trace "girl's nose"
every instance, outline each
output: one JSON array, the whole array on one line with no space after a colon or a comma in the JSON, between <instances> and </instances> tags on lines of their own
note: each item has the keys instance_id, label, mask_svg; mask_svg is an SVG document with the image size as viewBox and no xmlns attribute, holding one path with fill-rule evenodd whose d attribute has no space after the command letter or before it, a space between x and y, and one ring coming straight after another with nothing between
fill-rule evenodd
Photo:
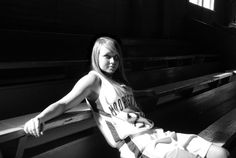
<instances>
[{"instance_id":1,"label":"girl's nose","mask_svg":"<svg viewBox=\"0 0 236 158\"><path fill-rule=\"evenodd\" d=\"M116 61L114 57L112 57L111 59L110 57L110 62L112 63L116 63L114 62Z\"/></svg>"}]
</instances>

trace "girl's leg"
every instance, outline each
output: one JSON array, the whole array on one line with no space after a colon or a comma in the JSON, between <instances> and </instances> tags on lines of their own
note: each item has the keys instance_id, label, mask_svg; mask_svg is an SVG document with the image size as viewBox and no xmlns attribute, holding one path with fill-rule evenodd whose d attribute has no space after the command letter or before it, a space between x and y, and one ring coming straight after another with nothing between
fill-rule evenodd
<instances>
[{"instance_id":1,"label":"girl's leg","mask_svg":"<svg viewBox=\"0 0 236 158\"><path fill-rule=\"evenodd\" d=\"M229 152L225 149L221 147L215 145L211 145L207 153L206 158L227 158L229 156Z\"/></svg>"}]
</instances>

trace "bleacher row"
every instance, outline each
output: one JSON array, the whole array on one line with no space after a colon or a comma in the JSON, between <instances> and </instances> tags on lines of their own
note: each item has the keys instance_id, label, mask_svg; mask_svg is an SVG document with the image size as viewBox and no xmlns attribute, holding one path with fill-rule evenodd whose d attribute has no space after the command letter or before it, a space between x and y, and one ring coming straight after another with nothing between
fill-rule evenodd
<instances>
[{"instance_id":1,"label":"bleacher row","mask_svg":"<svg viewBox=\"0 0 236 158\"><path fill-rule=\"evenodd\" d=\"M37 61L10 62L0 62L0 69L2 76L0 85L3 86L8 85L29 83L36 82L61 79L76 78L81 75L81 72L88 72L90 65L90 60L75 60ZM201 67L205 66L208 66L210 71L207 70L207 73L211 71L214 72L219 68L217 64L220 56L212 54L210 55L195 54L195 55L176 56L154 57L128 57L124 59L125 69L127 73L131 73L130 78L132 83L134 82L131 76L134 76L134 78L141 73L149 72L153 69L153 77L159 73L163 75L163 71L169 73L167 70L172 71L176 71L175 68L182 69L185 71L184 68L188 67L192 68L191 65L197 65ZM155 80L155 84L162 84L166 82ZM204 74L204 70L199 74L195 73L196 75L200 75ZM177 76L172 76L169 80ZM210 63L210 65L201 65L203 64L207 64ZM183 78L178 77L181 81ZM215 66L215 69L211 68ZM155 79L158 79L158 75ZM207 67L204 69L208 69Z\"/></svg>"},{"instance_id":2,"label":"bleacher row","mask_svg":"<svg viewBox=\"0 0 236 158\"><path fill-rule=\"evenodd\" d=\"M84 102L81 105L52 120L48 121L45 126L45 135L41 138L34 138L30 136L26 136L22 129L25 122L39 113L34 113L6 119L0 121L0 148L2 151L2 155L6 155L9 157L30 157L39 155L43 153L33 152L35 148L41 147L45 144L59 140L65 137L73 136L77 133L95 128L95 122L93 121L91 111ZM160 85L150 88L135 90L135 94L140 104L148 104L149 107L141 107L148 111L157 109L159 105L165 106L164 104L179 98L189 98L195 95L208 91L216 91L225 85L235 83L235 76L236 72L232 70L223 72L213 73L175 82ZM200 135L216 143L222 145L235 133L236 129L235 125L236 123L235 118L236 114L235 110L233 110L226 115L225 115L220 119L201 132ZM228 130L222 131L221 125L227 122L231 122L226 125ZM215 137L215 133L221 131L220 139L219 143L219 137ZM48 149L43 149L38 151L46 152ZM43 63L42 66L46 66ZM58 146L61 146L60 142Z\"/></svg>"},{"instance_id":3,"label":"bleacher row","mask_svg":"<svg viewBox=\"0 0 236 158\"><path fill-rule=\"evenodd\" d=\"M215 88L222 85L230 82L235 79L235 77L236 71L226 71L228 72L215 73L202 76L176 82L162 85L143 90L136 90L135 92L137 97L141 98L142 97L151 97L155 98L156 102L155 104L157 105L177 99L182 97L191 96L198 93Z\"/></svg>"},{"instance_id":4,"label":"bleacher row","mask_svg":"<svg viewBox=\"0 0 236 158\"><path fill-rule=\"evenodd\" d=\"M129 57L125 58L125 62L124 62L126 69L126 70L135 71L146 70L155 69L168 68L173 67L190 65L203 63L210 62L218 61L219 59L219 55L210 54L206 55L200 54L195 54L193 55L172 56L154 57Z\"/></svg>"}]
</instances>

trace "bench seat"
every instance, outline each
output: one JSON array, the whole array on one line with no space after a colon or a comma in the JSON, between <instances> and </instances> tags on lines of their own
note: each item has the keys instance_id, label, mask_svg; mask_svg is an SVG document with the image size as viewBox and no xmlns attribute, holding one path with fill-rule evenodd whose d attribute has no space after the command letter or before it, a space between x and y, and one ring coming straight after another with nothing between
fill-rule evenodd
<instances>
[{"instance_id":1,"label":"bench seat","mask_svg":"<svg viewBox=\"0 0 236 158\"><path fill-rule=\"evenodd\" d=\"M0 122L0 143L2 143L10 140L19 138L25 135L25 133L23 130L23 129L25 122L37 115L39 113L32 113L34 114L23 115L18 117L2 120ZM82 103L81 105L70 110L60 116L53 119L45 123L45 125L44 130L48 130L54 128L81 121L92 118L92 114L86 103Z\"/></svg>"},{"instance_id":2,"label":"bench seat","mask_svg":"<svg viewBox=\"0 0 236 158\"><path fill-rule=\"evenodd\" d=\"M231 81L233 75L235 74L234 71L226 71L228 72L220 73L215 73L202 76L186 80L171 83L162 85L160 86L154 87L147 89L139 90L135 90L135 94L137 97L141 97L146 95L151 97L151 96L156 98L156 104L161 104L186 95L191 95L192 93L196 93L201 91L205 89L214 88L215 88L223 84L227 83Z\"/></svg>"}]
</instances>

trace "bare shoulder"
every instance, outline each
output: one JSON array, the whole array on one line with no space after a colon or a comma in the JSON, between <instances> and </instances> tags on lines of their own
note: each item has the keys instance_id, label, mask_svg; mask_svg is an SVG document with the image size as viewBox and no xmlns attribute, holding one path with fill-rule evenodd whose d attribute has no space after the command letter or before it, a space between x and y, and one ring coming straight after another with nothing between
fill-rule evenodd
<instances>
[{"instance_id":1,"label":"bare shoulder","mask_svg":"<svg viewBox=\"0 0 236 158\"><path fill-rule=\"evenodd\" d=\"M100 84L101 82L100 78L98 76L98 74L97 76L94 72L93 74L91 71L85 76L88 80L91 80L89 81L96 84Z\"/></svg>"},{"instance_id":2,"label":"bare shoulder","mask_svg":"<svg viewBox=\"0 0 236 158\"><path fill-rule=\"evenodd\" d=\"M79 80L75 86L82 85L88 88L98 88L96 87L100 86L101 81L100 78L95 74L90 72L84 76Z\"/></svg>"}]
</instances>

